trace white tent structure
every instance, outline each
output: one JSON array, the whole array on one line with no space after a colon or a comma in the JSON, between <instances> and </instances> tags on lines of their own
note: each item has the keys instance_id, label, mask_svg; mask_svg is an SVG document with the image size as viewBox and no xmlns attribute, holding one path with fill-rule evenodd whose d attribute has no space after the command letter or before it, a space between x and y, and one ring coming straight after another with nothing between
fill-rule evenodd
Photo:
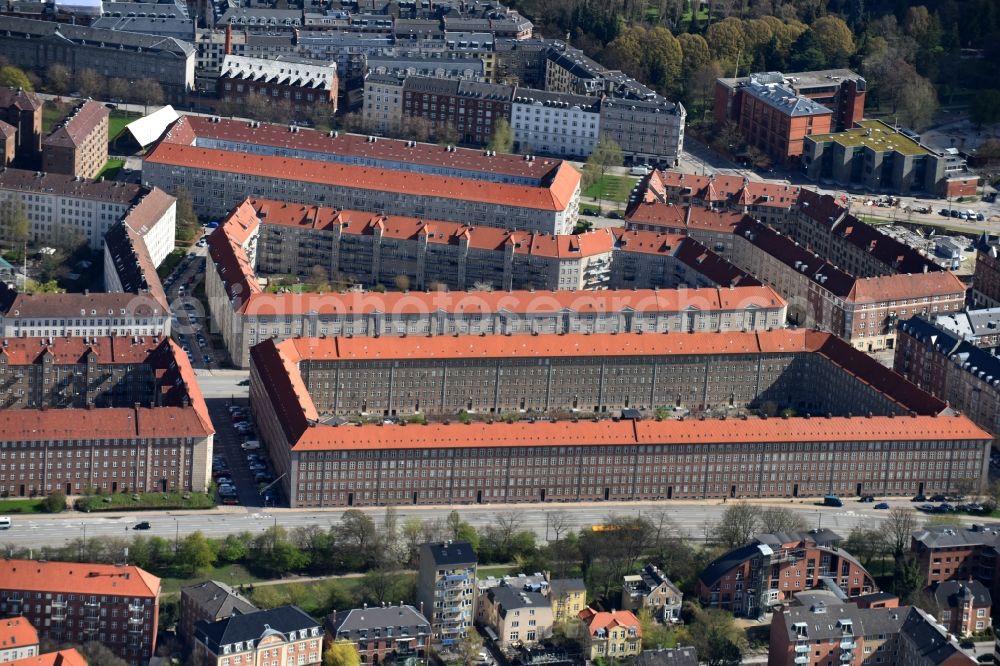
<instances>
[{"instance_id":1,"label":"white tent structure","mask_svg":"<svg viewBox=\"0 0 1000 666\"><path fill-rule=\"evenodd\" d=\"M172 106L167 105L126 125L124 133L132 138L140 148L144 148L161 138L169 126L179 119L179 115Z\"/></svg>"}]
</instances>

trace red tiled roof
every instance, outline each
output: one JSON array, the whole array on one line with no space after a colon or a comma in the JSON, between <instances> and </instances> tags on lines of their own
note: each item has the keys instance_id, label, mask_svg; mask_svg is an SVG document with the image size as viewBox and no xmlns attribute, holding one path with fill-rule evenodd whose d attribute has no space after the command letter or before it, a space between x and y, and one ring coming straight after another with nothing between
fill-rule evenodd
<instances>
[{"instance_id":1,"label":"red tiled roof","mask_svg":"<svg viewBox=\"0 0 1000 666\"><path fill-rule=\"evenodd\" d=\"M750 205L760 205L785 208L791 208L797 201L801 188L788 184L745 179L740 176L717 174L711 176L685 173L674 170L655 171L655 177L650 178L649 190L655 195L664 196L667 190L682 189L689 197L698 198L711 186L718 200L731 200L741 203L750 201Z\"/></svg>"},{"instance_id":2,"label":"red tiled roof","mask_svg":"<svg viewBox=\"0 0 1000 666\"><path fill-rule=\"evenodd\" d=\"M96 354L99 363L128 364L145 363L151 352L159 346L164 339L153 337L143 338L143 343L135 343L131 337L97 337L88 342L81 337L53 338L50 345L47 338L33 337L13 337L1 339L0 354L5 356L9 365L22 365L40 363L44 355L50 355L55 365L84 363L86 356L91 350Z\"/></svg>"},{"instance_id":3,"label":"red tiled roof","mask_svg":"<svg viewBox=\"0 0 1000 666\"><path fill-rule=\"evenodd\" d=\"M301 181L362 190L390 191L413 196L424 196L560 212L566 209L579 185L580 175L568 162L559 165L549 185L538 187L435 175L382 168L358 166L286 157L281 157L194 147L166 142L162 142L144 159L148 162L228 173L237 173L267 178Z\"/></svg>"},{"instance_id":4,"label":"red tiled roof","mask_svg":"<svg viewBox=\"0 0 1000 666\"><path fill-rule=\"evenodd\" d=\"M682 205L667 203L653 199L645 199L630 209L626 217L627 222L638 225L660 226L670 230L689 231L693 229L723 233L734 233L737 226L745 217L744 213L711 209L700 206Z\"/></svg>"},{"instance_id":5,"label":"red tiled roof","mask_svg":"<svg viewBox=\"0 0 1000 666\"><path fill-rule=\"evenodd\" d=\"M189 408L166 406L148 408L40 409L0 410L0 440L8 442L15 441L39 441L154 438L175 437L204 437L211 433L195 411Z\"/></svg>"},{"instance_id":6,"label":"red tiled roof","mask_svg":"<svg viewBox=\"0 0 1000 666\"><path fill-rule=\"evenodd\" d=\"M73 111L59 126L44 139L45 144L66 147L79 147L96 128L109 117L110 111L104 104L91 100L87 100Z\"/></svg>"},{"instance_id":7,"label":"red tiled roof","mask_svg":"<svg viewBox=\"0 0 1000 666\"><path fill-rule=\"evenodd\" d=\"M957 298L963 298L967 287L950 271L933 272L884 276L865 278L856 278L849 296L850 300L856 303L868 303L938 296L949 296Z\"/></svg>"},{"instance_id":8,"label":"red tiled roof","mask_svg":"<svg viewBox=\"0 0 1000 666\"><path fill-rule=\"evenodd\" d=\"M11 138L15 137L17 132L17 128L10 124L0 120L0 135L4 138Z\"/></svg>"},{"instance_id":9,"label":"red tiled roof","mask_svg":"<svg viewBox=\"0 0 1000 666\"><path fill-rule=\"evenodd\" d=\"M638 312L677 312L685 309L706 310L741 310L749 307L762 308L780 308L786 303L773 289L763 286L739 286L686 289L543 291L502 291L361 292L317 294L278 294L262 293L251 297L242 310L245 314L290 313L305 313L353 315L384 313L396 315L440 312L475 314L486 314L503 312L543 314L564 311L587 313L631 311Z\"/></svg>"},{"instance_id":10,"label":"red tiled roof","mask_svg":"<svg viewBox=\"0 0 1000 666\"><path fill-rule=\"evenodd\" d=\"M24 617L14 617L0 620L0 651L29 646L38 645L39 641L37 632L30 622Z\"/></svg>"},{"instance_id":11,"label":"red tiled roof","mask_svg":"<svg viewBox=\"0 0 1000 666\"><path fill-rule=\"evenodd\" d=\"M138 567L113 565L10 559L0 559L0 589L21 591L56 592L67 594L77 594L140 597L156 597L160 590L160 579Z\"/></svg>"},{"instance_id":12,"label":"red tiled roof","mask_svg":"<svg viewBox=\"0 0 1000 666\"><path fill-rule=\"evenodd\" d=\"M486 447L511 448L542 446L580 446L686 444L721 444L852 441L860 442L929 439L944 441L975 440L990 441L993 437L964 416L892 416L811 418L799 417L785 418L654 420L603 420L473 423L381 426L377 424L303 427L300 438L289 437L295 451Z\"/></svg>"},{"instance_id":13,"label":"red tiled roof","mask_svg":"<svg viewBox=\"0 0 1000 666\"><path fill-rule=\"evenodd\" d=\"M600 629L613 629L619 627L634 628L637 637L641 637L642 633L639 619L630 611L625 610L610 612L600 612L588 607L578 613L578 617L587 625L590 635L594 636Z\"/></svg>"},{"instance_id":14,"label":"red tiled roof","mask_svg":"<svg viewBox=\"0 0 1000 666\"><path fill-rule=\"evenodd\" d=\"M79 652L74 648L69 648L8 662L3 666L87 666L87 662Z\"/></svg>"},{"instance_id":15,"label":"red tiled roof","mask_svg":"<svg viewBox=\"0 0 1000 666\"><path fill-rule=\"evenodd\" d=\"M245 121L221 119L217 122L209 118L197 116L184 116L171 127L166 142L194 145L198 137L217 139L246 144L260 144L318 153L329 153L354 157L370 162L376 160L403 162L463 170L496 173L522 178L541 180L552 175L553 170L567 163L556 158L539 158L530 161L519 155L501 153L495 156L486 156L483 151L456 147L449 152L446 147L428 143L411 142L379 137L374 143L361 135L340 133L336 136L300 127L294 133L286 126L261 123L251 124Z\"/></svg>"}]
</instances>

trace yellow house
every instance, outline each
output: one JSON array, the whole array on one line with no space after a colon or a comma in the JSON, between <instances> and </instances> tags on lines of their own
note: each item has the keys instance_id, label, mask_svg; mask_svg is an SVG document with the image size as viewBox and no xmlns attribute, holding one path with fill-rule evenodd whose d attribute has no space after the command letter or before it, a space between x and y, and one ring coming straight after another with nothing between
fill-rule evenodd
<instances>
[{"instance_id":1,"label":"yellow house","mask_svg":"<svg viewBox=\"0 0 1000 666\"><path fill-rule=\"evenodd\" d=\"M555 579L549 581L549 595L551 602L554 623L563 622L578 617L580 612L586 607L586 588L583 579Z\"/></svg>"},{"instance_id":2,"label":"yellow house","mask_svg":"<svg viewBox=\"0 0 1000 666\"><path fill-rule=\"evenodd\" d=\"M624 658L638 655L642 652L641 639L641 627L638 619L631 611L599 612L587 607L577 615L587 628L587 643L590 659L605 658Z\"/></svg>"}]
</instances>

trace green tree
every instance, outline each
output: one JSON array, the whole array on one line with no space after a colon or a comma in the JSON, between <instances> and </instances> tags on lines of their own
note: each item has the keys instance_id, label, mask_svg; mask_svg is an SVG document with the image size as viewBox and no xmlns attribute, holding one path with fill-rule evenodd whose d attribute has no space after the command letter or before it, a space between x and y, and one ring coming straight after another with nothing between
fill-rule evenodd
<instances>
[{"instance_id":1,"label":"green tree","mask_svg":"<svg viewBox=\"0 0 1000 666\"><path fill-rule=\"evenodd\" d=\"M192 240L199 230L200 223L193 206L193 198L190 191L183 187L179 187L175 192L176 204L176 239L179 241L188 241Z\"/></svg>"},{"instance_id":2,"label":"green tree","mask_svg":"<svg viewBox=\"0 0 1000 666\"><path fill-rule=\"evenodd\" d=\"M472 666L479 661L479 655L483 648L483 641L479 634L474 630L470 630L468 633L458 645L457 651L460 661L458 662L467 666Z\"/></svg>"},{"instance_id":3,"label":"green tree","mask_svg":"<svg viewBox=\"0 0 1000 666\"><path fill-rule=\"evenodd\" d=\"M807 531L810 526L801 513L796 512L786 508L778 507L766 507L761 510L758 517L758 532L766 533Z\"/></svg>"},{"instance_id":4,"label":"green tree","mask_svg":"<svg viewBox=\"0 0 1000 666\"><path fill-rule=\"evenodd\" d=\"M7 65L0 68L0 87L8 87L21 88L27 91L33 91L34 87L26 73L21 69L15 66Z\"/></svg>"},{"instance_id":5,"label":"green tree","mask_svg":"<svg viewBox=\"0 0 1000 666\"><path fill-rule=\"evenodd\" d=\"M323 666L360 666L361 662L360 655L355 645L351 641L345 640L336 640L330 644L323 654Z\"/></svg>"},{"instance_id":6,"label":"green tree","mask_svg":"<svg viewBox=\"0 0 1000 666\"><path fill-rule=\"evenodd\" d=\"M466 542L470 544L474 551L478 551L480 544L480 536L474 527L468 522L462 519L457 511L453 510L446 519L446 524L452 540Z\"/></svg>"},{"instance_id":7,"label":"green tree","mask_svg":"<svg viewBox=\"0 0 1000 666\"><path fill-rule=\"evenodd\" d=\"M980 127L1000 121L1000 90L994 89L982 91L973 96L970 105L970 118L977 127Z\"/></svg>"},{"instance_id":8,"label":"green tree","mask_svg":"<svg viewBox=\"0 0 1000 666\"><path fill-rule=\"evenodd\" d=\"M123 101L128 99L131 94L129 82L125 79L117 77L115 78L111 78L108 82L108 96L113 101Z\"/></svg>"},{"instance_id":9,"label":"green tree","mask_svg":"<svg viewBox=\"0 0 1000 666\"><path fill-rule=\"evenodd\" d=\"M205 537L200 530L186 536L181 542L178 553L178 564L185 570L190 573L209 568L217 559L216 544Z\"/></svg>"},{"instance_id":10,"label":"green tree","mask_svg":"<svg viewBox=\"0 0 1000 666\"><path fill-rule=\"evenodd\" d=\"M677 38L682 54L682 75L687 85L690 86L693 73L699 68L711 61L711 53L707 43L702 35L682 33Z\"/></svg>"},{"instance_id":11,"label":"green tree","mask_svg":"<svg viewBox=\"0 0 1000 666\"><path fill-rule=\"evenodd\" d=\"M69 68L64 65L57 63L53 63L46 68L45 79L46 85L50 91L61 95L69 92L72 81L72 74Z\"/></svg>"},{"instance_id":12,"label":"green tree","mask_svg":"<svg viewBox=\"0 0 1000 666\"><path fill-rule=\"evenodd\" d=\"M43 507L46 512L51 513L60 513L66 509L66 494L62 491L58 490L49 493L43 501Z\"/></svg>"},{"instance_id":13,"label":"green tree","mask_svg":"<svg viewBox=\"0 0 1000 666\"><path fill-rule=\"evenodd\" d=\"M824 55L827 63L838 66L846 64L848 58L854 54L855 46L851 30L843 20L833 15L826 15L813 22L810 28L814 36L816 45Z\"/></svg>"},{"instance_id":14,"label":"green tree","mask_svg":"<svg viewBox=\"0 0 1000 666\"><path fill-rule=\"evenodd\" d=\"M924 580L919 561L912 554L907 554L900 562L895 571L892 583L893 593L900 598L901 602L908 604L913 602L920 593L924 585Z\"/></svg>"},{"instance_id":15,"label":"green tree","mask_svg":"<svg viewBox=\"0 0 1000 666\"><path fill-rule=\"evenodd\" d=\"M719 22L714 23L707 28L705 34L705 39L714 58L729 63L735 64L745 51L746 46L742 23L739 19L731 17Z\"/></svg>"},{"instance_id":16,"label":"green tree","mask_svg":"<svg viewBox=\"0 0 1000 666\"><path fill-rule=\"evenodd\" d=\"M514 145L514 134L510 123L505 119L501 117L494 125L494 129L493 134L489 143L487 149L501 153L512 153Z\"/></svg>"},{"instance_id":17,"label":"green tree","mask_svg":"<svg viewBox=\"0 0 1000 666\"><path fill-rule=\"evenodd\" d=\"M20 260L24 242L29 239L30 225L26 207L21 197L17 195L12 198L0 201L0 237L6 243L12 246Z\"/></svg>"},{"instance_id":18,"label":"green tree","mask_svg":"<svg viewBox=\"0 0 1000 666\"><path fill-rule=\"evenodd\" d=\"M233 563L242 561L246 559L250 551L250 547L249 543L251 538L249 533L245 533L229 535L223 540L218 550L218 558L223 561Z\"/></svg>"},{"instance_id":19,"label":"green tree","mask_svg":"<svg viewBox=\"0 0 1000 666\"><path fill-rule=\"evenodd\" d=\"M696 648L700 661L711 666L736 666L741 663L742 654L748 645L744 631L736 625L731 614L724 611L712 609L705 610L689 605L688 614L692 615L692 620L688 625L691 641Z\"/></svg>"},{"instance_id":20,"label":"green tree","mask_svg":"<svg viewBox=\"0 0 1000 666\"><path fill-rule=\"evenodd\" d=\"M89 641L80 648L80 652L90 666L127 666L127 662L114 654L111 650L102 643L97 641Z\"/></svg>"},{"instance_id":21,"label":"green tree","mask_svg":"<svg viewBox=\"0 0 1000 666\"><path fill-rule=\"evenodd\" d=\"M356 509L350 509L342 514L340 523L336 529L337 541L346 569L353 571L360 571L370 568L378 560L378 555L375 551L378 544L378 531L374 521L369 515Z\"/></svg>"},{"instance_id":22,"label":"green tree","mask_svg":"<svg viewBox=\"0 0 1000 666\"><path fill-rule=\"evenodd\" d=\"M887 546L886 536L880 529L859 525L851 531L844 543L844 549L854 555L866 570L870 570L875 561L883 559L887 553Z\"/></svg>"},{"instance_id":23,"label":"green tree","mask_svg":"<svg viewBox=\"0 0 1000 666\"><path fill-rule=\"evenodd\" d=\"M583 187L586 189L601 181L611 168L621 166L624 161L621 148L614 140L602 134L599 139L595 148L588 158L583 168ZM599 208L603 199L603 192L598 192L597 200Z\"/></svg>"}]
</instances>

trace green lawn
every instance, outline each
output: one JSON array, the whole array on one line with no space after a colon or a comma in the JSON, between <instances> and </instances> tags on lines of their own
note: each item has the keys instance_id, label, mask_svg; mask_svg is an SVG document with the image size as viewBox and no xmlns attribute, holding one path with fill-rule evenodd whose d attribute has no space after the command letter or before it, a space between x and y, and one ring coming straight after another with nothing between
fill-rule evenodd
<instances>
[{"instance_id":1,"label":"green lawn","mask_svg":"<svg viewBox=\"0 0 1000 666\"><path fill-rule=\"evenodd\" d=\"M12 500L0 500L0 515L36 513L45 513L41 499L16 499Z\"/></svg>"},{"instance_id":2,"label":"green lawn","mask_svg":"<svg viewBox=\"0 0 1000 666\"><path fill-rule=\"evenodd\" d=\"M176 267L183 259L186 254L185 250L178 248L171 252L163 261L157 269L157 273L161 280L165 279L173 272Z\"/></svg>"},{"instance_id":3,"label":"green lawn","mask_svg":"<svg viewBox=\"0 0 1000 666\"><path fill-rule=\"evenodd\" d=\"M216 580L234 587L241 585L259 582L259 578L250 573L242 564L228 564L216 567L206 572L188 578L162 577L162 591L164 595L178 594L181 588L208 580Z\"/></svg>"},{"instance_id":4,"label":"green lawn","mask_svg":"<svg viewBox=\"0 0 1000 666\"><path fill-rule=\"evenodd\" d=\"M107 180L112 180L125 165L125 160L120 159L110 158L97 176L97 180L103 178Z\"/></svg>"},{"instance_id":5,"label":"green lawn","mask_svg":"<svg viewBox=\"0 0 1000 666\"><path fill-rule=\"evenodd\" d=\"M141 114L122 111L114 110L110 114L108 127L109 141L114 141L122 131L126 125L140 117Z\"/></svg>"},{"instance_id":6,"label":"green lawn","mask_svg":"<svg viewBox=\"0 0 1000 666\"><path fill-rule=\"evenodd\" d=\"M638 179L633 177L623 176L605 175L594 183L583 192L583 195L592 199L600 198L605 201L610 201L626 203L630 194Z\"/></svg>"},{"instance_id":7,"label":"green lawn","mask_svg":"<svg viewBox=\"0 0 1000 666\"><path fill-rule=\"evenodd\" d=\"M77 510L90 512L109 511L120 511L158 509L210 509L215 507L214 497L206 493L184 493L176 491L164 493L120 493L108 495L95 495L82 497L77 500L76 505Z\"/></svg>"},{"instance_id":8,"label":"green lawn","mask_svg":"<svg viewBox=\"0 0 1000 666\"><path fill-rule=\"evenodd\" d=\"M47 134L51 132L52 128L65 117L67 111L73 108L68 106L63 107L50 103L46 103L43 107L43 117L42 130L43 134Z\"/></svg>"},{"instance_id":9,"label":"green lawn","mask_svg":"<svg viewBox=\"0 0 1000 666\"><path fill-rule=\"evenodd\" d=\"M480 579L484 579L493 576L497 578L509 574L512 569L512 565L494 565L492 566L483 566L477 568L477 577Z\"/></svg>"}]
</instances>

